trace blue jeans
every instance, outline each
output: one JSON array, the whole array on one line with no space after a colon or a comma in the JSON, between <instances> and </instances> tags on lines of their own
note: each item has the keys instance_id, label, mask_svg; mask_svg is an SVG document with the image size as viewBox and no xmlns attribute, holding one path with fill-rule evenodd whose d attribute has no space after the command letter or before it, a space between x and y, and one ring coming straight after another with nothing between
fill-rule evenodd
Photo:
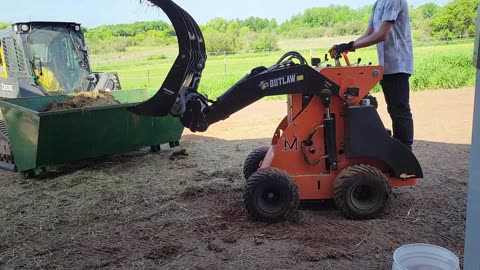
<instances>
[{"instance_id":1,"label":"blue jeans","mask_svg":"<svg viewBox=\"0 0 480 270\"><path fill-rule=\"evenodd\" d=\"M393 137L403 143L411 150L414 138L414 126L413 119L409 102L410 96L410 86L409 82L410 74L402 73L392 74L384 75L383 79L380 83L382 87L387 105L387 109L392 121Z\"/></svg>"}]
</instances>

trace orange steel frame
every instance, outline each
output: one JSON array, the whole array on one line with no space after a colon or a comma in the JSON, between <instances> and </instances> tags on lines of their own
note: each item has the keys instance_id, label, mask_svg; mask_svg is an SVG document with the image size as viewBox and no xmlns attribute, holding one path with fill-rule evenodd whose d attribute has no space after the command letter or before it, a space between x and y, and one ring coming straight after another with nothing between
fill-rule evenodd
<instances>
[{"instance_id":1,"label":"orange steel frame","mask_svg":"<svg viewBox=\"0 0 480 270\"><path fill-rule=\"evenodd\" d=\"M271 146L260 168L273 167L285 170L296 182L300 195L300 200L317 200L333 198L333 187L336 176L346 167L357 164L368 164L376 167L386 174L392 186L413 186L418 184L418 178L410 179L403 179L391 177L385 164L381 161L368 159L348 159L344 151L345 133L345 126L344 113L347 105L353 105L358 104L382 78L383 74L382 66L351 66L347 61L347 66L343 67L337 64L335 67L317 68L320 73L342 87L338 96L332 96L330 108L331 113L336 119L336 145L338 153L338 170L332 172L328 166L326 160L321 157L326 155L324 139L323 124L325 109L319 96L315 96L304 110L302 106L302 94L294 94L289 96L288 109L288 114L279 125L274 134ZM349 87L359 87L359 97L346 98L345 94ZM302 151L302 141L316 130L312 139L313 145ZM315 165L309 165L305 160L305 156L313 163L320 161ZM315 149L314 154L308 150Z\"/></svg>"}]
</instances>

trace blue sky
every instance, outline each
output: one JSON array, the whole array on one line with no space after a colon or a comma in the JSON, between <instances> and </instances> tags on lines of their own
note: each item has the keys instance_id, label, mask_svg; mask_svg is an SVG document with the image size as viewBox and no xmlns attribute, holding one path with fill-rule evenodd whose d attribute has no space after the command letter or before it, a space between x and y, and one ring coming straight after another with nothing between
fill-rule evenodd
<instances>
[{"instance_id":1,"label":"blue sky","mask_svg":"<svg viewBox=\"0 0 480 270\"><path fill-rule=\"evenodd\" d=\"M40 2L36 0L21 0L19 1L6 1L2 5L2 14L0 21L7 22L12 22L32 20L61 21L71 21L78 22L89 28L104 24L130 23L135 21L168 20L162 11L145 5L140 5L138 0L44 0ZM175 2L184 8L196 19L200 25L215 17L223 17L228 19L243 18L254 16L277 19L280 23L292 16L303 12L306 8L324 6L332 4L349 5L354 8L374 3L375 0L356 1L351 5L352 0L242 0L236 1L228 0L176 0ZM408 0L409 4L415 6L430 2L434 2L442 6L451 0Z\"/></svg>"}]
</instances>

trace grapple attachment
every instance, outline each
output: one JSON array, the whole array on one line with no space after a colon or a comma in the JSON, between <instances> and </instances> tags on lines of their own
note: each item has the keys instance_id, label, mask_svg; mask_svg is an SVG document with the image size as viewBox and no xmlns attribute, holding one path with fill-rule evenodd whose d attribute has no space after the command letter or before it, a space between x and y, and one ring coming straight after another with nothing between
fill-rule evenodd
<instances>
[{"instance_id":1,"label":"grapple attachment","mask_svg":"<svg viewBox=\"0 0 480 270\"><path fill-rule=\"evenodd\" d=\"M202 119L195 119L196 125L203 125L205 121L203 114L188 115L191 109L187 110L187 102L189 107L199 107L197 110L207 105L207 98L197 93L198 87L207 58L204 40L202 33L197 23L186 11L170 0L147 0L152 4L162 9L166 14L170 20L176 32L179 48L179 54L160 89L152 98L129 109L133 113L144 116L160 116L173 115L181 118L185 126L189 126L193 120L192 118L200 117Z\"/></svg>"}]
</instances>

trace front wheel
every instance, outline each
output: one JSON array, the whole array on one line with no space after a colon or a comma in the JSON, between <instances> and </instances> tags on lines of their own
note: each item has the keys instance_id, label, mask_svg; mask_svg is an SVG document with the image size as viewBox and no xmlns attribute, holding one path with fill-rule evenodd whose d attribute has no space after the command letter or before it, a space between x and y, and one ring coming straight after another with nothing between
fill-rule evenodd
<instances>
[{"instance_id":1,"label":"front wheel","mask_svg":"<svg viewBox=\"0 0 480 270\"><path fill-rule=\"evenodd\" d=\"M244 195L244 205L248 215L254 220L268 222L276 222L292 218L296 212L299 205L299 193L296 185L292 178L284 171L274 168L261 169L254 173L248 178L246 188Z\"/></svg>"},{"instance_id":2,"label":"front wheel","mask_svg":"<svg viewBox=\"0 0 480 270\"><path fill-rule=\"evenodd\" d=\"M391 187L389 182L385 175L378 169L369 165L355 165L346 168L337 176L334 185L334 200L337 207L344 215L352 219L372 219L378 217L383 211L388 203L391 192Z\"/></svg>"}]
</instances>

